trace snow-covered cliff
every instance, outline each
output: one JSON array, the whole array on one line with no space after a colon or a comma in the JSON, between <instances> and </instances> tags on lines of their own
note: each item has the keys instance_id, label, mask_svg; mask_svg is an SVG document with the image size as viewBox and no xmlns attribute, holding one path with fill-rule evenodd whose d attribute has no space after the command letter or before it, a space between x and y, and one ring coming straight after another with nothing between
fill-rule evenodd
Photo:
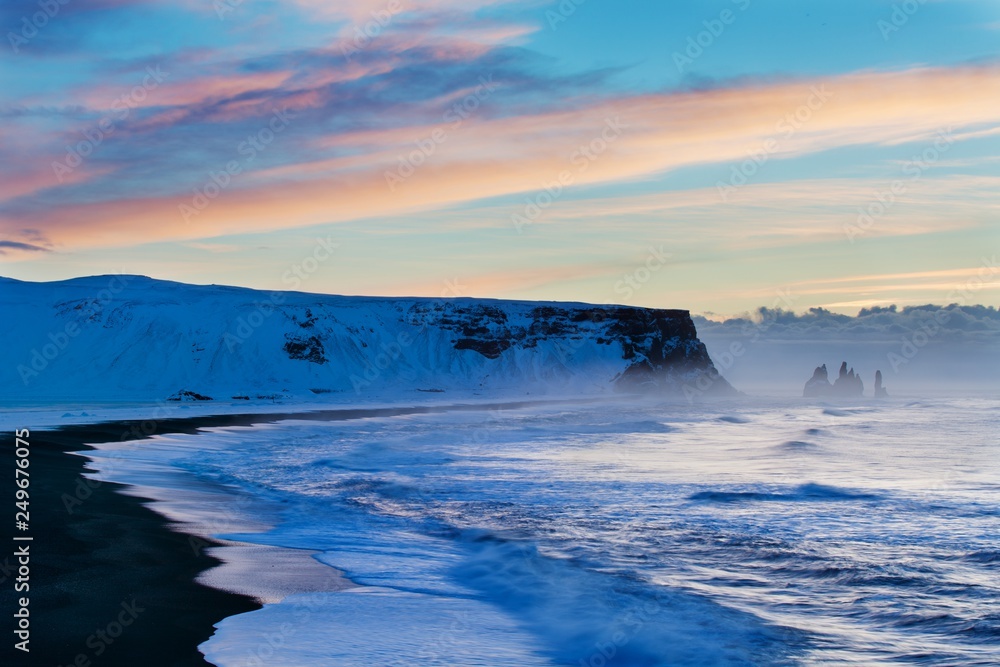
<instances>
[{"instance_id":1,"label":"snow-covered cliff","mask_svg":"<svg viewBox=\"0 0 1000 667\"><path fill-rule=\"evenodd\" d=\"M382 397L446 392L458 395L597 394L619 390L652 390L696 396L734 392L718 375L687 311L567 303L456 299L346 297L292 292L267 292L220 286L196 286L123 275L90 277L51 283L32 283L0 278L0 401L141 400L262 397Z\"/></svg>"}]
</instances>

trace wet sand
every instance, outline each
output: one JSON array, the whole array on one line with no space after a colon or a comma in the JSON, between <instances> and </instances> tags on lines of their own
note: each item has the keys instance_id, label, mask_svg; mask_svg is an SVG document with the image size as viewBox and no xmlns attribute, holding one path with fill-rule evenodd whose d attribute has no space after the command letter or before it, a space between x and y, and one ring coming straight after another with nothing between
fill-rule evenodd
<instances>
[{"instance_id":1,"label":"wet sand","mask_svg":"<svg viewBox=\"0 0 1000 667\"><path fill-rule=\"evenodd\" d=\"M0 663L7 665L116 665L183 666L208 665L196 648L214 632L213 624L226 617L259 608L254 598L221 592L196 582L199 573L220 563L205 551L192 548L188 535L172 530L165 519L145 506L142 499L121 494L122 485L105 482L91 489L82 476L86 459L66 452L88 449L83 443L120 438L132 426L123 422L32 432L30 440L30 592L15 593L11 575L0 586L0 604L5 619ZM9 498L6 545L0 557L13 559L13 543L14 439L9 431L1 436L3 495ZM17 608L15 599L24 595L30 596L30 654L15 649L12 614ZM63 495L80 500L68 513Z\"/></svg>"},{"instance_id":2,"label":"wet sand","mask_svg":"<svg viewBox=\"0 0 1000 667\"><path fill-rule=\"evenodd\" d=\"M0 434L0 492L9 501L3 549L0 555L0 609L5 619L0 664L23 666L66 666L180 667L209 665L196 647L212 635L215 624L226 617L260 608L260 601L282 593L276 579L272 584L248 586L245 594L228 593L200 582L233 581L241 576L254 577L248 562L288 562L288 554L263 554L266 550L230 551L227 559L225 543L194 536L148 507L152 500L136 496L136 488L110 482L96 482L83 477L88 459L71 453L94 449L86 444L174 433L195 433L201 428L251 425L289 419L339 420L384 415L522 407L539 401L483 405L328 410L306 413L239 414L162 420L149 432L149 422L125 421L30 431L30 529L26 534L14 530L14 433L8 430ZM12 541L14 534L31 536L30 592L14 592L17 562L13 551L22 543ZM30 654L14 649L17 598L30 597Z\"/></svg>"}]
</instances>

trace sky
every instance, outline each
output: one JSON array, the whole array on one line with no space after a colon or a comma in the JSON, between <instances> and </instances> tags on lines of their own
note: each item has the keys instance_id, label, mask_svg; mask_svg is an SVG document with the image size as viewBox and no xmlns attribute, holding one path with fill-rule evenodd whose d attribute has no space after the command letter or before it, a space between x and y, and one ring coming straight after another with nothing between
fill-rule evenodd
<instances>
[{"instance_id":1,"label":"sky","mask_svg":"<svg viewBox=\"0 0 1000 667\"><path fill-rule=\"evenodd\" d=\"M994 0L705 1L597 0L5 0L0 6L0 275L34 282L122 272L185 282L346 294L488 297L611 303L687 309L715 317L762 307L856 313L862 306L1000 303L1000 4Z\"/></svg>"}]
</instances>

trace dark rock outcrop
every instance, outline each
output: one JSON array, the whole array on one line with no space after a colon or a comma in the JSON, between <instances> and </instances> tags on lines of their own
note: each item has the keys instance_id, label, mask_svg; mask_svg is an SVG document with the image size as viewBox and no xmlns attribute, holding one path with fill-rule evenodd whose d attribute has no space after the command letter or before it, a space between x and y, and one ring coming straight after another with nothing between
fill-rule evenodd
<instances>
[{"instance_id":1,"label":"dark rock outcrop","mask_svg":"<svg viewBox=\"0 0 1000 667\"><path fill-rule=\"evenodd\" d=\"M816 368L813 375L806 383L803 390L803 397L811 398L820 397L839 397L854 398L862 396L864 388L860 375L856 374L853 368L848 369L846 360L841 366L837 378L832 385L829 381L827 369L825 364Z\"/></svg>"},{"instance_id":2,"label":"dark rock outcrop","mask_svg":"<svg viewBox=\"0 0 1000 667\"><path fill-rule=\"evenodd\" d=\"M834 386L830 384L826 364L816 368L812 377L806 383L803 392L803 397L817 397L830 395Z\"/></svg>"},{"instance_id":3,"label":"dark rock outcrop","mask_svg":"<svg viewBox=\"0 0 1000 667\"><path fill-rule=\"evenodd\" d=\"M473 350L490 359L498 359L504 351L511 346L511 341L504 339L488 338L483 340L472 338L462 338L453 343L456 350Z\"/></svg>"},{"instance_id":4,"label":"dark rock outcrop","mask_svg":"<svg viewBox=\"0 0 1000 667\"><path fill-rule=\"evenodd\" d=\"M881 370L877 370L875 377L874 394L874 398L879 399L884 398L888 398L888 394L882 383L883 381Z\"/></svg>"},{"instance_id":5,"label":"dark rock outcrop","mask_svg":"<svg viewBox=\"0 0 1000 667\"><path fill-rule=\"evenodd\" d=\"M175 402L198 401L210 401L214 400L213 398L190 390L180 390L166 399L169 401Z\"/></svg>"},{"instance_id":6,"label":"dark rock outcrop","mask_svg":"<svg viewBox=\"0 0 1000 667\"><path fill-rule=\"evenodd\" d=\"M739 393L717 372L704 344L698 339L696 329L688 311L619 306L587 306L575 304L542 305L528 309L523 315L507 307L455 300L447 302L418 303L411 308L408 320L422 327L442 328L457 335L452 343L455 350L471 350L491 360L501 360L506 356L547 345L551 350L550 364L573 366L589 343L620 349L621 359L629 363L614 381L616 387L627 391L656 390L683 393L691 398L703 395L725 396Z\"/></svg>"},{"instance_id":7,"label":"dark rock outcrop","mask_svg":"<svg viewBox=\"0 0 1000 667\"><path fill-rule=\"evenodd\" d=\"M312 336L308 338L298 338L286 334L286 342L283 347L284 350L290 359L308 361L317 364L324 364L328 361L325 355L324 347L320 338L316 336Z\"/></svg>"},{"instance_id":8,"label":"dark rock outcrop","mask_svg":"<svg viewBox=\"0 0 1000 667\"><path fill-rule=\"evenodd\" d=\"M863 395L863 383L860 376L856 375L853 366L848 372L847 362L842 362L837 380L833 383L833 393L838 396L853 397Z\"/></svg>"}]
</instances>

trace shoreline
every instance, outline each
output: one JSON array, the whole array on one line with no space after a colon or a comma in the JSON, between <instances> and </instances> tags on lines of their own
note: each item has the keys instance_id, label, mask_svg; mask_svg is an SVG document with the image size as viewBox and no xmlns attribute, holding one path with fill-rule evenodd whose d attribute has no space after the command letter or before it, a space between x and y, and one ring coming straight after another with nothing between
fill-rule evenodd
<instances>
[{"instance_id":1,"label":"shoreline","mask_svg":"<svg viewBox=\"0 0 1000 667\"><path fill-rule=\"evenodd\" d=\"M23 666L80 664L172 667L209 665L196 647L214 633L214 624L226 617L261 608L253 598L220 591L196 582L200 573L221 564L208 550L192 550L190 536L173 528L168 520L148 507L144 499L124 493L128 486L111 482L86 484L85 471L86 459L73 453L92 449L85 443L119 439L130 423L108 423L30 432L31 525L30 591L16 594L10 577L0 589L0 598L7 620L3 651L4 664ZM30 653L14 649L11 616L21 595L30 597ZM5 456L1 467L8 480L14 480L13 432L5 432L0 439ZM69 513L64 498L78 498ZM3 486L13 495L13 482Z\"/></svg>"},{"instance_id":2,"label":"shoreline","mask_svg":"<svg viewBox=\"0 0 1000 667\"><path fill-rule=\"evenodd\" d=\"M3 664L21 666L86 664L130 667L139 664L155 667L211 666L197 648L215 633L215 625L227 617L263 608L261 603L290 592L267 584L260 588L233 585L266 555L268 567L312 557L310 553L290 554L291 550L260 550L260 546L205 537L153 509L158 499L138 485L92 479L87 453L99 449L87 443L135 441L168 434L194 434L205 428L257 425L291 419L342 420L389 415L519 408L566 400L515 401L426 405L327 408L318 410L236 413L175 417L149 420L129 419L33 428L28 414L7 417L25 419L18 427L30 429L31 510L30 653L15 650L12 617L2 650ZM0 468L10 481L14 479L14 428L0 434L0 449L5 453ZM12 615L18 607L12 579L0 571L0 608ZM315 567L329 569L328 582L339 578L339 571L314 561ZM8 544L13 544L13 526L8 528ZM4 486L13 495L14 483Z\"/></svg>"},{"instance_id":3,"label":"shoreline","mask_svg":"<svg viewBox=\"0 0 1000 667\"><path fill-rule=\"evenodd\" d=\"M118 458L118 443L97 443L95 449L74 453L88 460L88 478L97 483L113 482L127 485L121 493L141 499L145 505L164 518L172 530L187 535L192 550L203 551L221 562L199 574L196 580L215 589L249 597L262 604L276 603L293 594L340 591L356 586L339 571L316 558L320 551L270 545L253 541L253 535L269 533L280 518L273 506L229 486L198 478L164 460L152 461L142 458L143 444L125 458ZM219 429L209 428L194 438L209 438ZM162 441L154 440L148 443L148 450L157 450Z\"/></svg>"},{"instance_id":4,"label":"shoreline","mask_svg":"<svg viewBox=\"0 0 1000 667\"><path fill-rule=\"evenodd\" d=\"M158 431L149 430L148 424L198 422L198 427L251 425L286 419L311 418L323 420L392 413L413 414L430 411L473 410L511 408L550 404L634 400L637 395L622 393L613 395L577 395L533 396L501 395L487 398L482 396L455 396L445 400L410 400L399 397L376 397L368 401L330 402L285 400L278 403L211 401L174 402L156 401L125 403L116 402L32 404L0 401L0 432L23 428L25 423L41 431L111 423L129 424L134 439L156 435ZM234 420L218 425L205 420L228 419Z\"/></svg>"}]
</instances>

